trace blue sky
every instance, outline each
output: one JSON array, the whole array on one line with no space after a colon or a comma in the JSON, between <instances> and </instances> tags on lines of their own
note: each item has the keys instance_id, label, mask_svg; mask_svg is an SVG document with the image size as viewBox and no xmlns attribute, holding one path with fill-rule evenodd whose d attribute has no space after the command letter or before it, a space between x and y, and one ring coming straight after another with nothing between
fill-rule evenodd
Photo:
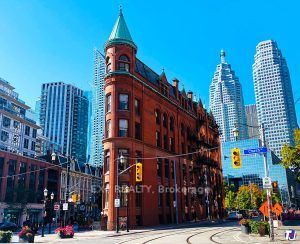
<instances>
[{"instance_id":1,"label":"blue sky","mask_svg":"<svg viewBox=\"0 0 300 244\"><path fill-rule=\"evenodd\" d=\"M16 91L20 93L20 97L32 106L40 94L40 87L43 82L64 81L74 84L84 89L89 89L89 84L93 78L93 52L94 46L102 49L112 29L118 14L118 6L122 4L125 18L132 36L138 47L138 57L160 74L163 67L170 82L173 77L177 77L187 90L192 89L208 106L208 93L211 80L216 65L219 61L219 52L223 47L227 54L227 60L240 78L243 88L245 104L255 103L252 76L252 67L255 47L261 40L272 39L277 41L279 46L287 60L291 75L294 96L295 100L300 97L300 35L299 31L300 21L299 17L300 1L264 0L216 0L212 1L202 0L179 1L143 0L112 1L92 0L75 1L71 0L12 0L8 1L2 0L0 4L0 76L16 87ZM300 101L296 106L299 122L300 120Z\"/></svg>"}]
</instances>

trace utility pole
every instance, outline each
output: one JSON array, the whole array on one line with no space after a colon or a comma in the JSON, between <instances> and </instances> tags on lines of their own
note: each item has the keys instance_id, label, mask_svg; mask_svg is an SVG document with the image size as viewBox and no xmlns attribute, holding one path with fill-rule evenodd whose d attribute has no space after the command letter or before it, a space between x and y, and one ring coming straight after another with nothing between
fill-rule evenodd
<instances>
[{"instance_id":1,"label":"utility pole","mask_svg":"<svg viewBox=\"0 0 300 244\"><path fill-rule=\"evenodd\" d=\"M177 176L176 171L176 160L172 161L175 163L173 163L174 171L173 169L174 173L174 177L175 193L175 199L176 207L175 205L176 209L176 224L178 224L178 200L177 191L177 187L176 174Z\"/></svg>"},{"instance_id":2,"label":"utility pole","mask_svg":"<svg viewBox=\"0 0 300 244\"><path fill-rule=\"evenodd\" d=\"M274 233L273 218L271 209L272 207L272 202L271 189L268 188L267 191L267 196L268 210L270 229L270 239L273 243L274 239ZM265 177L269 177L269 173L267 161L267 154L265 153L263 153L264 163ZM265 134L264 124L262 122L261 127L261 132L262 146L265 147L266 147Z\"/></svg>"},{"instance_id":3,"label":"utility pole","mask_svg":"<svg viewBox=\"0 0 300 244\"><path fill-rule=\"evenodd\" d=\"M64 211L64 226L66 226L66 219L67 211L69 214L69 207L70 209L68 198L69 200L69 192L70 176L70 162L69 155L67 155L67 177L66 182L67 180L66 184L67 182L66 189L66 194L65 203L68 203L68 210L66 211Z\"/></svg>"},{"instance_id":4,"label":"utility pole","mask_svg":"<svg viewBox=\"0 0 300 244\"><path fill-rule=\"evenodd\" d=\"M251 181L249 181L250 194L251 206L250 204L251 207L251 211L253 208L253 203L252 190L252 185Z\"/></svg>"}]
</instances>

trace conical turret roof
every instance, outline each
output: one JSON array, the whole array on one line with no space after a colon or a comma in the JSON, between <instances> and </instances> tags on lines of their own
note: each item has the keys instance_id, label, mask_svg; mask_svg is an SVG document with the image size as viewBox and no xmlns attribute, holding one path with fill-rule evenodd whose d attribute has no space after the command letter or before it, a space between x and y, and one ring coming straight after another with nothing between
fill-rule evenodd
<instances>
[{"instance_id":1,"label":"conical turret roof","mask_svg":"<svg viewBox=\"0 0 300 244\"><path fill-rule=\"evenodd\" d=\"M135 48L136 49L137 48L132 38L126 23L122 12L122 11L121 7L120 10L118 18L114 26L112 31L106 44L106 46L113 44L119 44L123 43L128 44Z\"/></svg>"}]
</instances>

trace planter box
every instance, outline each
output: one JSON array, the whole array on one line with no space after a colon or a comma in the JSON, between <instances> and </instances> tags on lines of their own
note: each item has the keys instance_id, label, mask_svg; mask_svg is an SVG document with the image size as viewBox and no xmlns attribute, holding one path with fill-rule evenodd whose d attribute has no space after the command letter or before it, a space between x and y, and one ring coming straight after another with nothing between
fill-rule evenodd
<instances>
[{"instance_id":1,"label":"planter box","mask_svg":"<svg viewBox=\"0 0 300 244\"><path fill-rule=\"evenodd\" d=\"M248 235L250 234L250 226L247 226L241 225L241 232Z\"/></svg>"}]
</instances>

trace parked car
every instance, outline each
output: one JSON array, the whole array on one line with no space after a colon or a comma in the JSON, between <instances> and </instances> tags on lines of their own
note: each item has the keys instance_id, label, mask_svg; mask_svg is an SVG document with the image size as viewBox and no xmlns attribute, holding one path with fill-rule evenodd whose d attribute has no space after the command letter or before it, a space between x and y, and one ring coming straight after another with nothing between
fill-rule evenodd
<instances>
[{"instance_id":1,"label":"parked car","mask_svg":"<svg viewBox=\"0 0 300 244\"><path fill-rule=\"evenodd\" d=\"M238 213L240 217L241 215L241 218L249 218L249 214L248 214L247 210L239 210Z\"/></svg>"},{"instance_id":2,"label":"parked car","mask_svg":"<svg viewBox=\"0 0 300 244\"><path fill-rule=\"evenodd\" d=\"M227 220L238 220L243 218L242 214L241 214L236 211L232 211L234 212L230 212L228 215Z\"/></svg>"},{"instance_id":3,"label":"parked car","mask_svg":"<svg viewBox=\"0 0 300 244\"><path fill-rule=\"evenodd\" d=\"M17 231L18 227L15 223L11 222L3 222L5 223L1 223L0 226L0 230L3 231L10 231L14 232Z\"/></svg>"}]
</instances>

